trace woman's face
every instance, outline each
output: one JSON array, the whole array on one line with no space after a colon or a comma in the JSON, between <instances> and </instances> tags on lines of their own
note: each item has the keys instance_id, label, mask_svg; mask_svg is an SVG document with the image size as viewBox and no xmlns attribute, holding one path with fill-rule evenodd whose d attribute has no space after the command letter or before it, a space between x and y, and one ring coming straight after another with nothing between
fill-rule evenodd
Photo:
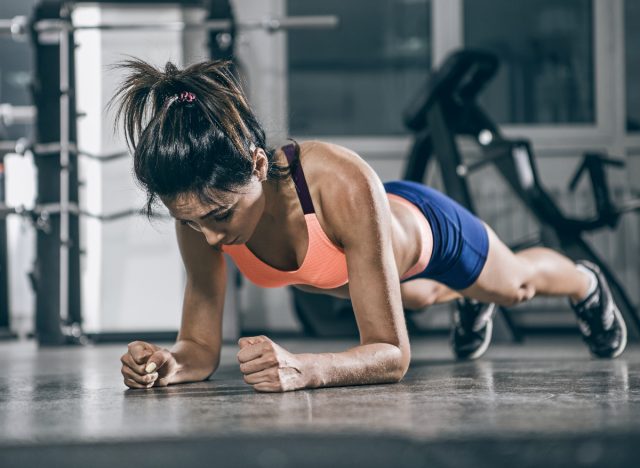
<instances>
[{"instance_id":1,"label":"woman's face","mask_svg":"<svg viewBox=\"0 0 640 468\"><path fill-rule=\"evenodd\" d=\"M209 245L218 247L222 244L239 244L246 243L253 233L264 212L266 200L262 182L266 177L266 154L259 149L255 160L256 164L250 182L237 193L222 192L213 190L212 195L216 202L211 204L203 204L194 193L181 194L173 199L161 198L173 217L204 235Z\"/></svg>"}]
</instances>

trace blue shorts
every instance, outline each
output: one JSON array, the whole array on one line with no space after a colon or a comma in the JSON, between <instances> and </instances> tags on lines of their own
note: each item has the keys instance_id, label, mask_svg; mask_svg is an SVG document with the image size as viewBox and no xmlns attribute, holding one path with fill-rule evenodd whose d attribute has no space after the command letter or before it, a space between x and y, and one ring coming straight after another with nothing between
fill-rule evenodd
<instances>
[{"instance_id":1,"label":"blue shorts","mask_svg":"<svg viewBox=\"0 0 640 468\"><path fill-rule=\"evenodd\" d=\"M419 278L428 278L444 284L455 290L465 289L474 283L480 274L487 259L489 243L487 230L482 222L465 208L447 196L420 183L409 181L391 181L384 183L386 192L403 197L418 207L430 224L433 235L433 250L431 258L425 270L400 282L404 282Z\"/></svg>"}]
</instances>

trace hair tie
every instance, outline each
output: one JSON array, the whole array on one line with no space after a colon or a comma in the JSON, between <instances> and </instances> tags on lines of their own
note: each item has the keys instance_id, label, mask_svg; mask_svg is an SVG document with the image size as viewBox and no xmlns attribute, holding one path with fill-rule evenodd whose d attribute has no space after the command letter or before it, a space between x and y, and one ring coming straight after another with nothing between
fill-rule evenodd
<instances>
[{"instance_id":1,"label":"hair tie","mask_svg":"<svg viewBox=\"0 0 640 468\"><path fill-rule=\"evenodd\" d=\"M196 96L194 93L187 91L183 91L178 95L178 99L180 102L184 102L191 103L196 100Z\"/></svg>"}]
</instances>

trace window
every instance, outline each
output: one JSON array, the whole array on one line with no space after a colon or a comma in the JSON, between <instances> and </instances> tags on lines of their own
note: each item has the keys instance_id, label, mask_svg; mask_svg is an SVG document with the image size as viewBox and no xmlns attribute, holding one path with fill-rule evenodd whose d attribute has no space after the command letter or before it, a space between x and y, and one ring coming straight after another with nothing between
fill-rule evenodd
<instances>
[{"instance_id":1,"label":"window","mask_svg":"<svg viewBox=\"0 0 640 468\"><path fill-rule=\"evenodd\" d=\"M593 29L593 6L591 0L466 0L464 4L464 46L491 50L501 58L501 66L497 75L484 93L481 100L491 116L500 123L535 124L587 124L596 122Z\"/></svg>"},{"instance_id":2,"label":"window","mask_svg":"<svg viewBox=\"0 0 640 468\"><path fill-rule=\"evenodd\" d=\"M426 0L327 0L320 2L313 0L290 0L287 15L310 15L331 14L339 16L340 26L335 29L310 31L289 31L288 36L289 93L289 111L290 133L297 135L384 135L405 133L402 120L402 111L419 88L424 85L431 63L430 16L430 2Z\"/></svg>"},{"instance_id":3,"label":"window","mask_svg":"<svg viewBox=\"0 0 640 468\"><path fill-rule=\"evenodd\" d=\"M630 0L626 0L625 5L625 48L626 70L626 94L627 130L631 132L636 132L640 131L640 31L638 27L640 23L640 2Z\"/></svg>"}]
</instances>

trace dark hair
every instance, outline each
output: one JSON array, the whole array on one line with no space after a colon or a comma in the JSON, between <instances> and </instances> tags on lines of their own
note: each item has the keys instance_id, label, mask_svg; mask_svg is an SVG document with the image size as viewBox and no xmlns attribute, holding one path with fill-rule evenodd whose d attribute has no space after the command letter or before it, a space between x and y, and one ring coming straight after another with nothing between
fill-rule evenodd
<instances>
[{"instance_id":1,"label":"dark hair","mask_svg":"<svg viewBox=\"0 0 640 468\"><path fill-rule=\"evenodd\" d=\"M172 62L167 62L163 71L139 59L133 57L112 67L130 71L109 102L108 107L119 101L114 126L123 121L127 146L133 150L135 176L147 194L146 213L150 218L158 196L172 198L188 192L195 194L202 203L213 203L211 189L236 193L251 180L252 162L250 148L251 144L264 149L269 160L267 177L276 180L284 179L290 174L288 166L281 166L273 161L275 150L266 146L265 133L248 104L245 96L227 61L203 61L179 70ZM194 93L195 100L179 98L180 94L185 92Z\"/></svg>"}]
</instances>

